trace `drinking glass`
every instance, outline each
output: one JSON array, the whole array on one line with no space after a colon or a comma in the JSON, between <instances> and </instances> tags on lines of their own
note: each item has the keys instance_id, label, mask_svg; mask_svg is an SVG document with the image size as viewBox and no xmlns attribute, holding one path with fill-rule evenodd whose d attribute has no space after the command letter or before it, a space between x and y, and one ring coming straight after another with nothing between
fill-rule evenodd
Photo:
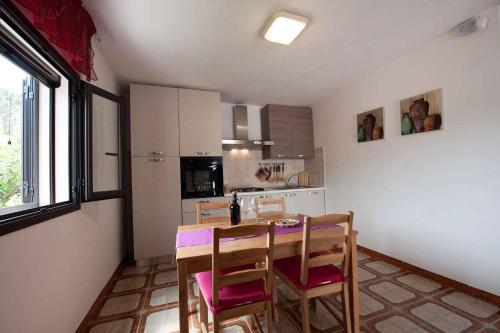
<instances>
[{"instance_id":1,"label":"drinking glass","mask_svg":"<svg viewBox=\"0 0 500 333\"><path fill-rule=\"evenodd\" d=\"M248 214L248 200L246 198L240 197L239 202L240 200L240 210L244 215L244 219L247 220Z\"/></svg>"}]
</instances>

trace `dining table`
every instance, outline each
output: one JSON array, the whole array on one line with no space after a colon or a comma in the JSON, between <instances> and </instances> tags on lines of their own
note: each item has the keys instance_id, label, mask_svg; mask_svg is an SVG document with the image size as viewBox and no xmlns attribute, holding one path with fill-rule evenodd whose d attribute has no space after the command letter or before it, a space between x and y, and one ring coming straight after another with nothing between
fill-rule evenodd
<instances>
[{"instance_id":1,"label":"dining table","mask_svg":"<svg viewBox=\"0 0 500 333\"><path fill-rule=\"evenodd\" d=\"M179 322L180 333L189 333L189 322L188 291L188 277L192 274L205 271L210 271L212 267L212 240L211 236L213 227L220 227L227 226L224 222L179 226L177 231L176 256L179 297ZM357 262L357 250L356 241L357 231L353 230L350 243L351 253L349 260L349 277L348 281L350 298L349 302L351 317L352 332L359 333L359 313L360 309L359 298ZM286 258L300 254L303 236L302 227L290 228L282 228L276 227L274 239L274 259ZM220 251L227 252L248 248L265 246L266 237L253 237L240 239L227 239L220 244ZM311 241L328 237L333 238L344 235L344 228L339 226L311 230ZM242 223L255 223L255 219L251 220L243 220Z\"/></svg>"}]
</instances>

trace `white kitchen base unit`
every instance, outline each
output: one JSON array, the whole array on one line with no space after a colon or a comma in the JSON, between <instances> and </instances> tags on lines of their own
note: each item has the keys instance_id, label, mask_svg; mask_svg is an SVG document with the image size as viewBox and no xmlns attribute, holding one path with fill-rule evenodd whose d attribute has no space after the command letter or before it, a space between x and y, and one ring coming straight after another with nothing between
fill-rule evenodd
<instances>
[{"instance_id":1,"label":"white kitchen base unit","mask_svg":"<svg viewBox=\"0 0 500 333\"><path fill-rule=\"evenodd\" d=\"M160 158L150 157L132 157L133 196L133 219L134 241L134 256L136 260L170 255L175 253L175 246L177 227L182 224L181 207L180 170L180 162L179 157L164 157Z\"/></svg>"},{"instance_id":2,"label":"white kitchen base unit","mask_svg":"<svg viewBox=\"0 0 500 333\"><path fill-rule=\"evenodd\" d=\"M239 198L243 199L243 205L240 200L240 205L242 208L242 218L255 218L255 213L246 211L245 208L250 205L252 198L274 198L283 197L285 200L285 207L288 214L296 214L300 213L305 215L314 217L326 214L325 197L325 189L321 187L319 188L301 188L285 190L268 190L260 192L241 193L237 194ZM278 207L269 206L264 208L267 210L277 210ZM226 197L229 201L231 194L226 194Z\"/></svg>"},{"instance_id":3,"label":"white kitchen base unit","mask_svg":"<svg viewBox=\"0 0 500 333\"><path fill-rule=\"evenodd\" d=\"M308 190L293 191L289 191L279 194L280 196L285 198L285 204L287 212L291 214L298 214L298 213L313 217L324 215L326 211L325 206L325 191L322 189L306 189Z\"/></svg>"},{"instance_id":4,"label":"white kitchen base unit","mask_svg":"<svg viewBox=\"0 0 500 333\"><path fill-rule=\"evenodd\" d=\"M212 197L208 198L204 198L184 199L182 201L182 225L190 225L197 224L196 215L196 204L206 202L204 203L211 202L230 201L230 199L226 197ZM208 214L221 215L225 213L223 210L219 211L220 210L216 210L208 213Z\"/></svg>"}]
</instances>

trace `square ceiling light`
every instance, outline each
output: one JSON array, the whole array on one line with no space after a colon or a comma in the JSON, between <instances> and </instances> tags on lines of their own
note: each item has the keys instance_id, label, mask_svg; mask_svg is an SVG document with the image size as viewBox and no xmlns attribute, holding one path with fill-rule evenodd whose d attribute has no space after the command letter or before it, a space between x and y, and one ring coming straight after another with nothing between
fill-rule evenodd
<instances>
[{"instance_id":1,"label":"square ceiling light","mask_svg":"<svg viewBox=\"0 0 500 333\"><path fill-rule=\"evenodd\" d=\"M264 30L263 34L265 39L271 42L277 43L285 45L290 45L302 31L306 27L308 20L307 18L300 16L284 12L279 12L271 17Z\"/></svg>"}]
</instances>

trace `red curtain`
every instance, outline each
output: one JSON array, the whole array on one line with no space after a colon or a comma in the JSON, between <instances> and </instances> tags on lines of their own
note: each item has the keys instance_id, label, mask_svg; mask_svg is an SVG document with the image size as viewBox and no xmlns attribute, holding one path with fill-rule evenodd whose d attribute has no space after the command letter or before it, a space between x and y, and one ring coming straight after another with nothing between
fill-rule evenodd
<instances>
[{"instance_id":1,"label":"red curtain","mask_svg":"<svg viewBox=\"0 0 500 333\"><path fill-rule=\"evenodd\" d=\"M93 53L91 41L92 36L97 32L91 17L82 5L81 0L11 0L14 4L48 40L75 70L84 75L88 81L97 79L93 67Z\"/></svg>"}]
</instances>

